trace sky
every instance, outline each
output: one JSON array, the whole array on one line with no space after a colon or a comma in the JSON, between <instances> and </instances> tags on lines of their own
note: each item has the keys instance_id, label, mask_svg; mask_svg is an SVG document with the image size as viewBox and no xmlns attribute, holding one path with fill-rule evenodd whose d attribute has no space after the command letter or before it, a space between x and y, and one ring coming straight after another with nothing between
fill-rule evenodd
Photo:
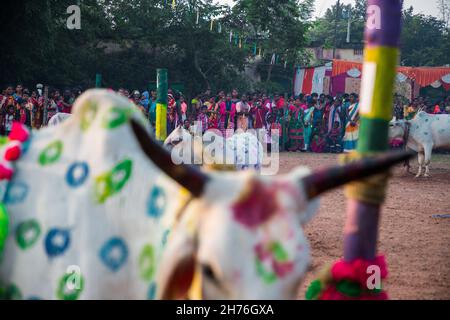
<instances>
[{"instance_id":1,"label":"sky","mask_svg":"<svg viewBox=\"0 0 450 320\"><path fill-rule=\"evenodd\" d=\"M438 16L439 12L437 8L436 0L405 0L404 5L405 8L412 6L414 7L416 13L421 13L429 15ZM316 9L315 16L320 16L324 14L327 8L336 3L336 0L316 0ZM234 2L231 0L218 0L219 3L231 4ZM341 3L347 4L350 3L354 3L354 0L341 0Z\"/></svg>"}]
</instances>

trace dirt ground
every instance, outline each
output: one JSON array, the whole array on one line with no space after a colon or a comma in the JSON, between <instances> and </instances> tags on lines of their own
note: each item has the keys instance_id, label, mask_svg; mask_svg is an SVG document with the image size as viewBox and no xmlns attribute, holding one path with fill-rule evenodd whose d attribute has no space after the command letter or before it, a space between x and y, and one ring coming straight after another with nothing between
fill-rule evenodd
<instances>
[{"instance_id":1,"label":"dirt ground","mask_svg":"<svg viewBox=\"0 0 450 320\"><path fill-rule=\"evenodd\" d=\"M396 167L389 188L388 199L383 209L378 247L379 252L386 254L389 273L388 278L384 285L391 299L450 299L450 218L432 218L437 214L450 214L450 155L433 155L431 170L431 178L416 179L413 175L406 173L401 166ZM299 299L304 299L304 293L309 283L314 279L315 275L324 265L342 257L343 249L343 230L345 218L345 198L342 189L330 192L322 197L319 214L305 227L305 232L311 244L312 254L312 266L302 286ZM286 173L295 166L303 165L313 168L336 164L338 155L331 154L282 153L280 160L281 173ZM412 170L417 171L417 160L412 163Z\"/></svg>"}]
</instances>

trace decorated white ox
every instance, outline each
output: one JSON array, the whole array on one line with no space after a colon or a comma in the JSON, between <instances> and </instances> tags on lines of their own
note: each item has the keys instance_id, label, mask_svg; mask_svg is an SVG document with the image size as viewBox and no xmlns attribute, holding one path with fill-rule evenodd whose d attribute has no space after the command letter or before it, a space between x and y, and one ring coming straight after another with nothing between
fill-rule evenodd
<instances>
[{"instance_id":1,"label":"decorated white ox","mask_svg":"<svg viewBox=\"0 0 450 320\"><path fill-rule=\"evenodd\" d=\"M219 130L209 130L203 135L199 134L196 130L191 131L185 130L182 126L178 126L168 137L163 144L172 152L173 160L178 163L201 164L212 165L216 167L223 165L226 167L233 167L237 170L251 169L260 170L262 165L264 150L256 135L256 130L254 133L248 132L237 132L227 139L223 138ZM186 152L189 154L186 158Z\"/></svg>"},{"instance_id":2,"label":"decorated white ox","mask_svg":"<svg viewBox=\"0 0 450 320\"><path fill-rule=\"evenodd\" d=\"M433 149L441 147L450 146L450 115L432 115L422 111L417 114L412 120L398 120L394 119L390 124L389 138L392 140L397 139L403 140L407 148L411 149L418 152L418 160L419 166L416 178L422 176L422 168L425 167L424 177L429 177L429 166L431 162L432 152ZM408 168L409 171L409 164L407 164Z\"/></svg>"},{"instance_id":3,"label":"decorated white ox","mask_svg":"<svg viewBox=\"0 0 450 320\"><path fill-rule=\"evenodd\" d=\"M48 123L48 126L55 126L63 122L71 117L71 114L67 113L58 113L51 117Z\"/></svg>"},{"instance_id":4,"label":"decorated white ox","mask_svg":"<svg viewBox=\"0 0 450 320\"><path fill-rule=\"evenodd\" d=\"M4 202L9 213L9 231L0 265L1 291L3 298L48 299L151 299L155 298L256 299L294 299L310 260L309 246L301 227L312 218L318 206L317 196L325 191L356 179L382 172L395 163L405 159L399 154L356 162L342 167L327 169L311 174L307 168L299 168L285 176L261 177L253 171L205 173L195 166L173 165L169 153L149 136L146 121L138 110L126 99L105 90L91 90L82 95L75 103L73 116L61 125L40 130L23 146L21 158L15 162L16 171L10 183L3 182ZM15 147L5 144L1 153L10 157ZM14 131L11 141L25 135Z\"/></svg>"}]
</instances>

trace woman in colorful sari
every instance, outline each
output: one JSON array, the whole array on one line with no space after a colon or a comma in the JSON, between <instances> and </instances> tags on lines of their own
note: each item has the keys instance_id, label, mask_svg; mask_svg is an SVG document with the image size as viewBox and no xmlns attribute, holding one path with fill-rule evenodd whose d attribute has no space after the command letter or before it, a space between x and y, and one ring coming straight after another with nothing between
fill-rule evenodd
<instances>
[{"instance_id":1,"label":"woman in colorful sari","mask_svg":"<svg viewBox=\"0 0 450 320\"><path fill-rule=\"evenodd\" d=\"M187 105L185 97L182 94L180 97L181 118L183 125L184 123L188 118L188 105Z\"/></svg>"},{"instance_id":2,"label":"woman in colorful sari","mask_svg":"<svg viewBox=\"0 0 450 320\"><path fill-rule=\"evenodd\" d=\"M296 98L294 105L290 108L290 118L288 128L289 126L289 148L288 150L292 152L299 151L303 150L304 146L304 122L303 116L304 118L304 112L301 106L301 102L300 98Z\"/></svg>"},{"instance_id":3,"label":"woman in colorful sari","mask_svg":"<svg viewBox=\"0 0 450 320\"><path fill-rule=\"evenodd\" d=\"M333 125L330 126L329 123L330 122L331 110L334 102L332 97L328 95L325 98L325 102L324 113L323 117L324 131L327 132L332 129Z\"/></svg>"},{"instance_id":4,"label":"woman in colorful sari","mask_svg":"<svg viewBox=\"0 0 450 320\"><path fill-rule=\"evenodd\" d=\"M219 104L218 113L219 111L219 129L222 133L223 137L228 138L228 136L226 132L228 130L234 130L234 120L233 120L235 116L236 108L235 104L232 102L232 98L231 94L227 94L226 99Z\"/></svg>"},{"instance_id":5,"label":"woman in colorful sari","mask_svg":"<svg viewBox=\"0 0 450 320\"><path fill-rule=\"evenodd\" d=\"M169 136L176 127L177 127L180 122L180 120L177 108L178 107L175 99L172 94L169 94L168 97L167 119L167 133Z\"/></svg>"},{"instance_id":6,"label":"woman in colorful sari","mask_svg":"<svg viewBox=\"0 0 450 320\"><path fill-rule=\"evenodd\" d=\"M329 113L327 126L328 130L327 133L329 133L334 129L335 129L336 124L335 126L336 121L339 125L339 128L341 128L341 100L337 97L332 104Z\"/></svg>"},{"instance_id":7,"label":"woman in colorful sari","mask_svg":"<svg viewBox=\"0 0 450 320\"><path fill-rule=\"evenodd\" d=\"M405 108L405 110L404 115L406 120L412 120L418 112L418 103L417 99L414 99L411 104L411 105Z\"/></svg>"},{"instance_id":8,"label":"woman in colorful sari","mask_svg":"<svg viewBox=\"0 0 450 320\"><path fill-rule=\"evenodd\" d=\"M208 129L214 129L218 130L219 129L218 114L216 111L211 111L210 113L209 111L208 124Z\"/></svg>"},{"instance_id":9,"label":"woman in colorful sari","mask_svg":"<svg viewBox=\"0 0 450 320\"><path fill-rule=\"evenodd\" d=\"M348 121L346 125L344 139L343 137L343 142L344 152L350 152L355 150L357 146L357 143L359 135L359 104L357 100L357 94L350 94L350 105L348 109L348 115L347 117Z\"/></svg>"},{"instance_id":10,"label":"woman in colorful sari","mask_svg":"<svg viewBox=\"0 0 450 320\"><path fill-rule=\"evenodd\" d=\"M306 97L302 94L300 94L299 97L300 101L300 105L304 112L305 111L308 109L308 105L306 101Z\"/></svg>"},{"instance_id":11,"label":"woman in colorful sari","mask_svg":"<svg viewBox=\"0 0 450 320\"><path fill-rule=\"evenodd\" d=\"M340 98L336 98L333 103L331 107L328 119L328 130L325 138L327 142L327 145L331 153L332 152L340 152L342 148L341 149L342 144L341 140L343 135L342 134L342 123L341 119L342 119L341 113L342 111L341 102Z\"/></svg>"},{"instance_id":12,"label":"woman in colorful sari","mask_svg":"<svg viewBox=\"0 0 450 320\"><path fill-rule=\"evenodd\" d=\"M258 98L257 99L254 105L253 114L254 122L253 129L258 130L256 131L263 130L264 130L266 125L266 115L269 111L264 105L262 99Z\"/></svg>"},{"instance_id":13,"label":"woman in colorful sari","mask_svg":"<svg viewBox=\"0 0 450 320\"><path fill-rule=\"evenodd\" d=\"M279 110L279 114L281 127L282 129L281 146L281 150L283 151L287 151L289 140L289 128L288 128L290 116L289 109L287 106Z\"/></svg>"},{"instance_id":14,"label":"woman in colorful sari","mask_svg":"<svg viewBox=\"0 0 450 320\"><path fill-rule=\"evenodd\" d=\"M312 117L314 109L314 105L308 104L310 107L306 109L304 113L304 142L305 148L304 146L304 151L308 151L310 147L311 138L312 132Z\"/></svg>"},{"instance_id":15,"label":"woman in colorful sari","mask_svg":"<svg viewBox=\"0 0 450 320\"><path fill-rule=\"evenodd\" d=\"M312 119L313 125L312 124L311 145L311 151L315 153L321 153L325 150L326 142L324 136L326 132L324 122L325 100L322 98L321 102L316 105L313 111Z\"/></svg>"},{"instance_id":16,"label":"woman in colorful sari","mask_svg":"<svg viewBox=\"0 0 450 320\"><path fill-rule=\"evenodd\" d=\"M273 140L272 142L275 142L278 146L278 147L281 152L281 148L283 136L283 124L282 126L283 118L283 112L282 108L281 110L274 109L270 115L269 117L270 123L270 134Z\"/></svg>"},{"instance_id":17,"label":"woman in colorful sari","mask_svg":"<svg viewBox=\"0 0 450 320\"><path fill-rule=\"evenodd\" d=\"M247 95L244 94L241 99L236 105L236 128L237 130L242 129L245 133L249 127L249 118L250 106L247 101Z\"/></svg>"},{"instance_id":18,"label":"woman in colorful sari","mask_svg":"<svg viewBox=\"0 0 450 320\"><path fill-rule=\"evenodd\" d=\"M201 126L201 131L203 135L208 129L208 119L209 121L207 114L207 106L205 105L204 104L201 108L201 112L198 114L197 119L198 125Z\"/></svg>"}]
</instances>

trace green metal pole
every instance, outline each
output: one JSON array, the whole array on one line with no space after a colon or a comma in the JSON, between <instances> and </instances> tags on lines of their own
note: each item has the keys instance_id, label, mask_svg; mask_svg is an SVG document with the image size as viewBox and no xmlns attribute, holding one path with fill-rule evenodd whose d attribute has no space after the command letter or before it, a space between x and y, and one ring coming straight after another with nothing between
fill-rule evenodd
<instances>
[{"instance_id":1,"label":"green metal pole","mask_svg":"<svg viewBox=\"0 0 450 320\"><path fill-rule=\"evenodd\" d=\"M102 75L100 74L96 74L96 82L95 87L97 88L101 88L102 86Z\"/></svg>"},{"instance_id":2,"label":"green metal pole","mask_svg":"<svg viewBox=\"0 0 450 320\"><path fill-rule=\"evenodd\" d=\"M156 139L159 141L164 141L167 137L167 115L168 93L168 69L157 69L157 95L156 118Z\"/></svg>"}]
</instances>

